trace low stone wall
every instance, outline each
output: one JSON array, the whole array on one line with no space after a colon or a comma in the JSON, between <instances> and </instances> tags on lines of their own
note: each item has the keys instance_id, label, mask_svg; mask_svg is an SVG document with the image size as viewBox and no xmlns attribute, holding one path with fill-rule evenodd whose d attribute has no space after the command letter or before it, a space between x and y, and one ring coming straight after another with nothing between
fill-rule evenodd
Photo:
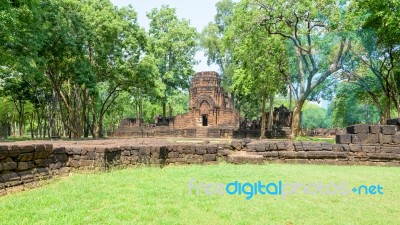
<instances>
[{"instance_id":1,"label":"low stone wall","mask_svg":"<svg viewBox=\"0 0 400 225\"><path fill-rule=\"evenodd\" d=\"M227 161L233 163L261 163L268 162L293 163L351 165L355 164L364 165L377 165L400 166L400 145L390 144L336 144L309 142L271 141L264 141L244 139L242 140L232 140L231 143L219 144L202 143L198 144L187 144L152 142L143 143L112 142L114 143L96 142L91 144L84 142L61 142L53 145L49 144L18 145L14 144L0 144L0 194L6 193L13 189L21 189L32 185L36 181L49 178L56 175L68 173L73 169L86 170L103 170L115 166L145 165L188 164L216 163L220 161Z\"/></svg>"},{"instance_id":2,"label":"low stone wall","mask_svg":"<svg viewBox=\"0 0 400 225\"><path fill-rule=\"evenodd\" d=\"M374 125L358 124L347 127L347 134L341 134L336 136L336 143L341 144L381 144L396 145L400 145L400 132L397 131L398 127L395 125Z\"/></svg>"},{"instance_id":3,"label":"low stone wall","mask_svg":"<svg viewBox=\"0 0 400 225\"><path fill-rule=\"evenodd\" d=\"M288 163L313 163L345 165L351 165L355 164L362 165L381 165L400 166L400 146L386 145L372 145L350 144L334 144L310 142L276 142L264 143L250 143L243 149L246 151L251 152L264 157L264 160L271 161L278 161Z\"/></svg>"},{"instance_id":4,"label":"low stone wall","mask_svg":"<svg viewBox=\"0 0 400 225\"><path fill-rule=\"evenodd\" d=\"M29 186L32 182L40 180L47 179L51 176L48 169L50 161L49 157L53 152L53 146L48 144L40 144L36 145L0 145L0 195L9 191L14 187L22 188L25 186Z\"/></svg>"},{"instance_id":5,"label":"low stone wall","mask_svg":"<svg viewBox=\"0 0 400 225\"><path fill-rule=\"evenodd\" d=\"M195 128L179 129L174 129L164 126L156 126L158 127L143 128L137 127L134 129L129 129L119 130L115 132L109 132L107 136L118 137L142 138L165 137L176 137L193 138L198 137L198 133ZM232 138L234 132L232 128L207 128L207 132L206 132L204 137L217 138Z\"/></svg>"}]
</instances>

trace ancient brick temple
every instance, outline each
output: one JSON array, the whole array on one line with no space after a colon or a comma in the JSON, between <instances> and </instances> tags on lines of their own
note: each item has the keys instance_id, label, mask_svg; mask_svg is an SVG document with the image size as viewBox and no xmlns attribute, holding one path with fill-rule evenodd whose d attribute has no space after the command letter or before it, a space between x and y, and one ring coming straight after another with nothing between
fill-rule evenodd
<instances>
[{"instance_id":1,"label":"ancient brick temple","mask_svg":"<svg viewBox=\"0 0 400 225\"><path fill-rule=\"evenodd\" d=\"M197 73L192 79L192 84L189 93L189 112L168 119L168 126L144 126L137 123L135 119L128 119L122 120L118 130L108 134L111 136L150 137L165 136L200 137L213 137L217 138L222 137L228 138L233 136L233 131L239 129L239 118L238 113L233 106L233 100L226 94L221 86L221 81L218 73L211 71Z\"/></svg>"},{"instance_id":2,"label":"ancient brick temple","mask_svg":"<svg viewBox=\"0 0 400 225\"><path fill-rule=\"evenodd\" d=\"M198 72L192 80L192 84L189 93L189 112L184 114L178 115L170 122L170 128L174 129L195 128L197 133L204 131L206 129L237 129L239 126L239 119L237 111L234 108L232 98L227 95L226 94L221 86L221 81L218 73L210 71L205 72Z\"/></svg>"}]
</instances>

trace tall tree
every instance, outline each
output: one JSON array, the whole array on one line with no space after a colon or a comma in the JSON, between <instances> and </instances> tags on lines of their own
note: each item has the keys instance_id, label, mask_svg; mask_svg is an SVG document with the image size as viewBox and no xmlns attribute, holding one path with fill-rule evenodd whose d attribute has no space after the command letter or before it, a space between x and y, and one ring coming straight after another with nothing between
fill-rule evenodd
<instances>
[{"instance_id":1,"label":"tall tree","mask_svg":"<svg viewBox=\"0 0 400 225\"><path fill-rule=\"evenodd\" d=\"M346 4L341 5L335 0L324 1L320 0L316 1L309 1L281 0L277 1L265 0L253 0L252 2L257 6L261 12L258 20L260 25L264 27L270 34L281 36L291 43L288 47L290 52L294 53L294 62L298 65L290 72L296 74L296 80L291 81L298 83L298 98L296 102L293 114L292 131L292 137L296 136L299 132L299 121L302 108L305 102L316 88L325 82L326 79L339 70L343 59L343 55L348 51L350 46L347 37L339 32L343 30L342 24L340 20L341 16L341 10L346 10Z\"/></svg>"},{"instance_id":2,"label":"tall tree","mask_svg":"<svg viewBox=\"0 0 400 225\"><path fill-rule=\"evenodd\" d=\"M400 21L400 3L396 1L379 2L366 0L360 1L353 1L351 5L353 9L350 17L348 17L348 23L351 23L354 29L358 31L358 45L353 45L351 61L346 65L346 69L343 73L348 81L361 87L370 97L381 113L380 119L380 123L384 125L389 117L393 106L398 116L400 116L400 92L399 88L400 82L400 72L399 68L400 64L400 52L399 47L400 43L398 39L399 32L397 28Z\"/></svg>"},{"instance_id":3,"label":"tall tree","mask_svg":"<svg viewBox=\"0 0 400 225\"><path fill-rule=\"evenodd\" d=\"M197 50L197 34L195 28L191 27L188 20L180 19L176 16L176 10L167 6L163 6L159 9L154 9L146 15L150 20L149 38L150 46L149 51L155 58L162 84L159 87L161 95L159 98L161 100L163 112L163 118L166 119L166 106L170 99L170 97L176 90L180 91L189 87L189 78L194 72L192 68L195 63L194 56ZM171 115L172 108L171 101L169 105Z\"/></svg>"},{"instance_id":4,"label":"tall tree","mask_svg":"<svg viewBox=\"0 0 400 225\"><path fill-rule=\"evenodd\" d=\"M94 137L103 137L103 120L106 113L119 95L121 91L130 89L133 87L139 87L153 78L143 71L138 72L141 62L148 63L148 57L144 56L146 50L147 40L145 32L137 23L137 15L131 6L118 8L107 0L102 1L88 1L84 6L82 10L85 17L85 24L90 32L85 46L85 58L89 61L91 68L93 74L82 78L88 80L93 79L92 86L86 85L82 87L82 101L86 103L91 102L92 116L92 121L90 128ZM87 110L83 107L82 120L87 120Z\"/></svg>"},{"instance_id":5,"label":"tall tree","mask_svg":"<svg viewBox=\"0 0 400 225\"><path fill-rule=\"evenodd\" d=\"M233 21L226 34L228 42L226 44L229 48L233 49L233 55L235 70L233 78L233 88L236 93L247 95L256 95L261 97L262 107L261 114L262 118L261 123L261 134L260 138L265 138L266 122L266 115L265 111L267 98L270 98L270 114L272 117L273 99L275 94L284 89L284 80L281 71L287 58L284 50L285 46L278 36L269 35L262 27L257 25L258 11L254 5L250 5L248 1L243 1L235 7ZM268 130L272 128L271 118L269 118Z\"/></svg>"},{"instance_id":6,"label":"tall tree","mask_svg":"<svg viewBox=\"0 0 400 225\"><path fill-rule=\"evenodd\" d=\"M234 10L236 3L231 0L221 0L215 4L217 12L214 18L214 22L210 22L203 30L201 34L201 44L203 48L208 59L207 63L209 64L216 63L220 69L222 78L222 84L226 90L231 91L232 79L234 71L233 64L233 55L231 46L226 45L226 40L224 40L225 33L232 22Z\"/></svg>"}]
</instances>

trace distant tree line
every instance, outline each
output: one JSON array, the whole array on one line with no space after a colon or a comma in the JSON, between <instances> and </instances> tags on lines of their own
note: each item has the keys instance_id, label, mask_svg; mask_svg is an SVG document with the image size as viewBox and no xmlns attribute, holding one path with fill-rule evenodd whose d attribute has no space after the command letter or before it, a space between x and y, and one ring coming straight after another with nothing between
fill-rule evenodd
<instances>
[{"instance_id":1,"label":"distant tree line","mask_svg":"<svg viewBox=\"0 0 400 225\"><path fill-rule=\"evenodd\" d=\"M303 110L302 128L329 127L341 127L357 122L384 124L389 117L400 116L400 28L400 2L396 0L379 1L369 0L308 0L304 1L288 0L221 0L216 4L217 12L214 19L198 34L187 20L178 18L174 9L164 5L147 13L150 23L149 31L144 30L137 21L137 15L132 6L116 8L109 0L18 0L10 1L4 0L0 5L0 124L17 137L29 133L32 138L62 136L73 138L92 137L96 138L103 137L107 131L115 129L120 119L126 117L144 118L145 122L152 122L155 115L160 114L165 118L187 111L187 92L195 63L194 54L203 48L209 63L218 65L225 90L233 96L236 107L244 118L262 118L262 130L271 129L272 124L266 124L266 111L282 103L293 111L292 137L300 133L300 115ZM307 101L331 101L327 110L307 103Z\"/></svg>"}]
</instances>

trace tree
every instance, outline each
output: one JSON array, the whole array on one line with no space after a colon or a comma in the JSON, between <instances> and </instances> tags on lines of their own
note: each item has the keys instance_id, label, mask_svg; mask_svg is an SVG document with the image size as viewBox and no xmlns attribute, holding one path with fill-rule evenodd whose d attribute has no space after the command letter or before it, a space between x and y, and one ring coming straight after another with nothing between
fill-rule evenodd
<instances>
[{"instance_id":1,"label":"tree","mask_svg":"<svg viewBox=\"0 0 400 225\"><path fill-rule=\"evenodd\" d=\"M83 101L85 104L91 101L92 115L92 122L89 126L94 137L103 137L103 120L106 113L118 97L120 92L126 90L130 90L136 87L142 87L144 83L148 87L154 87L151 83L154 77L152 71L143 71L142 66L149 64L149 57L145 55L147 44L147 40L145 32L137 23L137 15L131 6L119 8L115 7L110 1L88 1L82 10L85 17L85 23L89 31L85 55L90 64L93 78L91 76L81 77L87 80L93 80L92 86L82 86ZM86 109L84 107L82 120L88 122Z\"/></svg>"},{"instance_id":2,"label":"tree","mask_svg":"<svg viewBox=\"0 0 400 225\"><path fill-rule=\"evenodd\" d=\"M284 46L277 36L270 36L261 26L257 26L256 20L258 12L254 5L249 5L249 1L242 1L235 9L232 25L228 27L226 46L232 49L235 69L232 86L234 91L243 95L253 95L260 96L262 101L262 106L261 113L262 117L261 124L261 134L260 138L265 138L266 122L266 118L265 109L267 96L270 100L270 115L272 116L273 100L274 95L283 89L283 76L281 70L286 58L284 51ZM270 116L268 127L270 131L272 128L272 120Z\"/></svg>"},{"instance_id":3,"label":"tree","mask_svg":"<svg viewBox=\"0 0 400 225\"><path fill-rule=\"evenodd\" d=\"M292 67L291 73L296 75L292 82L298 85L297 94L297 99L293 113L292 130L292 137L296 136L299 131L299 123L300 113L305 102L316 88L322 84L329 77L340 69L343 57L349 49L349 41L346 36L339 32L344 30L340 21L341 15L341 10L347 10L344 4L339 6L336 1L332 0L328 1L293 1L281 0L277 1L265 0L253 0L252 2L259 8L260 12L258 20L260 25L266 29L270 34L281 36L291 43L288 47L293 59L291 63L296 63L296 68Z\"/></svg>"},{"instance_id":4,"label":"tree","mask_svg":"<svg viewBox=\"0 0 400 225\"><path fill-rule=\"evenodd\" d=\"M203 30L201 34L201 45L204 50L206 55L208 59L207 63L210 64L214 63L218 65L221 71L222 81L222 85L226 90L231 91L232 79L234 71L233 64L233 55L231 46L226 45L226 40L224 40L224 36L228 28L232 24L234 10L236 3L231 0L222 0L216 3L216 7L217 13L214 18L214 22L210 22Z\"/></svg>"},{"instance_id":5,"label":"tree","mask_svg":"<svg viewBox=\"0 0 400 225\"><path fill-rule=\"evenodd\" d=\"M335 127L345 127L349 125L357 123L361 123L374 124L379 123L380 119L380 114L379 109L373 102L369 96L369 94L360 86L345 82L341 82L338 86L336 90L336 95L330 105L328 110L332 112L332 125Z\"/></svg>"},{"instance_id":6,"label":"tree","mask_svg":"<svg viewBox=\"0 0 400 225\"><path fill-rule=\"evenodd\" d=\"M391 109L392 105L400 117L400 93L399 86L400 82L399 69L400 61L398 57L400 53L398 46L400 44L397 38L399 34L397 27L400 20L400 12L399 14L400 3L397 1L379 2L367 0L355 1L350 5L354 9L348 23L353 23L355 17L358 23L352 25L358 32L358 45L353 45L352 52L352 57L345 67L346 69L343 74L347 81L356 85L363 89L370 97L380 112L380 123L385 124L390 117Z\"/></svg>"},{"instance_id":7,"label":"tree","mask_svg":"<svg viewBox=\"0 0 400 225\"><path fill-rule=\"evenodd\" d=\"M155 58L162 85L158 86L160 95L159 98L162 104L163 118L166 119L166 105L169 102L170 116L172 112L172 105L169 101L173 92L177 90L180 91L189 88L189 78L194 72L192 68L195 63L194 56L197 50L197 34L195 28L191 27L187 20L177 18L175 9L163 5L160 9L154 9L146 16L150 19L149 40L149 51Z\"/></svg>"}]
</instances>

